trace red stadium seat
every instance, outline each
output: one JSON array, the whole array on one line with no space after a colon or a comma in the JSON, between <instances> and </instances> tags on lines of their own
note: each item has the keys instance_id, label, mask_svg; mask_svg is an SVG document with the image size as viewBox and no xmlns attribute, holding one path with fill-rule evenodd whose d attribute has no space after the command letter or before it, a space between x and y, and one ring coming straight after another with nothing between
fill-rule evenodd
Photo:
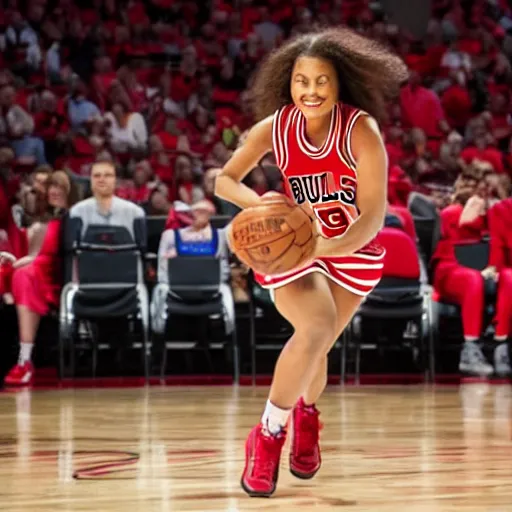
<instances>
[{"instance_id":1,"label":"red stadium seat","mask_svg":"<svg viewBox=\"0 0 512 512\"><path fill-rule=\"evenodd\" d=\"M408 279L419 279L420 275L419 257L415 243L407 233L397 228L383 228L377 238L380 244L384 246L386 250L384 262L384 276Z\"/></svg>"}]
</instances>

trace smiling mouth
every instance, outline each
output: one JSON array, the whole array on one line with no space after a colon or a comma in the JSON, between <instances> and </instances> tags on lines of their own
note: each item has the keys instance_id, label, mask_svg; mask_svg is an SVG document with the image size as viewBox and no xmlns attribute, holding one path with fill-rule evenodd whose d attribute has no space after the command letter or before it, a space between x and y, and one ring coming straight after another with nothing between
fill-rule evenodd
<instances>
[{"instance_id":1,"label":"smiling mouth","mask_svg":"<svg viewBox=\"0 0 512 512\"><path fill-rule=\"evenodd\" d=\"M321 106L324 101L325 100L317 99L313 101L309 100L302 100L302 104L306 107L311 108L317 108Z\"/></svg>"}]
</instances>

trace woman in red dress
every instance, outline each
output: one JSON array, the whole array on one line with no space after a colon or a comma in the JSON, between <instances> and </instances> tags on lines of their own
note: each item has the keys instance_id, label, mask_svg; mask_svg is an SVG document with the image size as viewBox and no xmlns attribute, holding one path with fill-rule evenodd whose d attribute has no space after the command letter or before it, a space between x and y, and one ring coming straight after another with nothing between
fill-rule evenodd
<instances>
[{"instance_id":1,"label":"woman in red dress","mask_svg":"<svg viewBox=\"0 0 512 512\"><path fill-rule=\"evenodd\" d=\"M64 214L76 199L76 191L68 175L62 171L55 171L48 180L48 203L49 207L47 228L41 248L35 256L27 256L13 263L14 271L12 278L12 293L18 317L20 349L18 362L10 371L5 379L5 384L14 386L27 385L32 383L34 372L31 357L34 343L41 317L46 316L52 307L58 307L61 287L61 260L60 256L61 220Z\"/></svg>"},{"instance_id":2,"label":"woman in red dress","mask_svg":"<svg viewBox=\"0 0 512 512\"><path fill-rule=\"evenodd\" d=\"M9 185L0 181L0 229L4 230L7 235L8 246L0 256L0 300L12 305L11 283L13 271L13 262L29 255L34 256L40 249L46 229L46 221L43 217L47 206L47 182L52 170L49 166L41 166L36 169L31 177L30 187L23 185L21 192L21 207L25 218L23 223L29 227L20 227L18 222L14 217L9 198Z\"/></svg>"}]
</instances>

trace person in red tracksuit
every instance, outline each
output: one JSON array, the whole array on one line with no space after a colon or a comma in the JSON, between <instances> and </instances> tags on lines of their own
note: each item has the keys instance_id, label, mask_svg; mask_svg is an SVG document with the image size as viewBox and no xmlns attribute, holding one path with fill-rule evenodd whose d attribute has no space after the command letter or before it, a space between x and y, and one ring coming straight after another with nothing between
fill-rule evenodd
<instances>
[{"instance_id":1,"label":"person in red tracksuit","mask_svg":"<svg viewBox=\"0 0 512 512\"><path fill-rule=\"evenodd\" d=\"M494 278L498 284L496 304L495 329L495 339L497 343L497 350L498 354L496 366L500 365L500 374L510 373L510 367L501 362L508 361L508 344L511 340L512 334L512 198L507 198L499 202L490 209L488 213L490 240L490 248L489 267L484 271L488 277Z\"/></svg>"},{"instance_id":2,"label":"person in red tracksuit","mask_svg":"<svg viewBox=\"0 0 512 512\"><path fill-rule=\"evenodd\" d=\"M453 203L441 211L441 237L432 259L434 278L434 288L439 294L442 300L456 304L461 308L463 331L465 341L461 353L459 365L460 372L483 376L489 376L494 372L495 368L487 362L478 342L482 334L483 313L485 304L484 279L489 272L487 268L483 272L460 265L455 258L454 243L459 241L480 240L483 234L488 231L487 220L488 202L484 179L477 181L475 177L470 177L458 181ZM510 369L508 358L498 343L494 355L496 371L500 373L508 373Z\"/></svg>"}]
</instances>

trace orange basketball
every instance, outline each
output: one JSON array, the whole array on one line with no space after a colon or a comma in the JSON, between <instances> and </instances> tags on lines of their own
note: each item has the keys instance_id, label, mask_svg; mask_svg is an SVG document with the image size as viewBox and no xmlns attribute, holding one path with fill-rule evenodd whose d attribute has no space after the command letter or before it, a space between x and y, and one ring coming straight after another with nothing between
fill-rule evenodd
<instances>
[{"instance_id":1,"label":"orange basketball","mask_svg":"<svg viewBox=\"0 0 512 512\"><path fill-rule=\"evenodd\" d=\"M312 255L315 244L314 227L311 219L305 211L292 203L284 196L280 194L274 193L263 196L261 204L257 206L245 209L235 216L228 231L228 241L232 249L241 261L258 273L272 275L283 273L294 269L307 261Z\"/></svg>"}]
</instances>

